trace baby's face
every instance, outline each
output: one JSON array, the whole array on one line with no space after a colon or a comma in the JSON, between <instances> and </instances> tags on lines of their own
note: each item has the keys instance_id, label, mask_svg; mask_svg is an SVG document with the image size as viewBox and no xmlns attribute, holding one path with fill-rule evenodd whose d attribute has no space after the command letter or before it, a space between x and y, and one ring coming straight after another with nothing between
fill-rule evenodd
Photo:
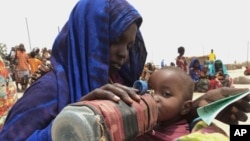
<instances>
[{"instance_id":1,"label":"baby's face","mask_svg":"<svg viewBox=\"0 0 250 141\"><path fill-rule=\"evenodd\" d=\"M178 73L172 70L157 70L157 71L153 73L148 82L149 86L149 90L150 89L154 90L155 93L154 93L153 97L157 104L159 109L158 120L159 121L170 121L170 122L178 117L180 117L180 113L182 109L184 102L184 94L183 85L185 85L185 83L181 77Z\"/></svg>"}]
</instances>

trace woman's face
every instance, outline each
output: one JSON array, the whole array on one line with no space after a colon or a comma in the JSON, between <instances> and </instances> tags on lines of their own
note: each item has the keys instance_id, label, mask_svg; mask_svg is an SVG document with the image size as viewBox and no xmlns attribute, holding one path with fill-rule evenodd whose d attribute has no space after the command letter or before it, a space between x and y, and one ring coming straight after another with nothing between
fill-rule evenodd
<instances>
[{"instance_id":1,"label":"woman's face","mask_svg":"<svg viewBox=\"0 0 250 141\"><path fill-rule=\"evenodd\" d=\"M136 24L132 24L117 38L116 39L111 45L110 50L110 62L109 73L111 74L119 70L123 64L125 64L129 56L129 51L130 49L133 45L134 44L137 30L137 26Z\"/></svg>"},{"instance_id":2,"label":"woman's face","mask_svg":"<svg viewBox=\"0 0 250 141\"><path fill-rule=\"evenodd\" d=\"M194 64L194 66L192 67L199 68L200 66L199 61L195 61Z\"/></svg>"},{"instance_id":3,"label":"woman's face","mask_svg":"<svg viewBox=\"0 0 250 141\"><path fill-rule=\"evenodd\" d=\"M222 68L222 64L219 62L215 62L215 67L217 71L221 68Z\"/></svg>"}]
</instances>

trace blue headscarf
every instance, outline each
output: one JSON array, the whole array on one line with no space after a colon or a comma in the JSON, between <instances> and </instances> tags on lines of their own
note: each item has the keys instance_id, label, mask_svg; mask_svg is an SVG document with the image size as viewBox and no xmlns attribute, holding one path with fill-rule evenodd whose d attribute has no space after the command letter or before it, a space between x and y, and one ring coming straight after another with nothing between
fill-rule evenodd
<instances>
[{"instance_id":1,"label":"blue headscarf","mask_svg":"<svg viewBox=\"0 0 250 141\"><path fill-rule=\"evenodd\" d=\"M196 82L200 79L200 76L195 73L197 72L193 71L194 65L197 61L199 64L198 68L195 69L202 71L203 67L203 65L201 65L199 60L197 59L199 58L192 58L192 59L189 66L189 74L195 83Z\"/></svg>"},{"instance_id":2,"label":"blue headscarf","mask_svg":"<svg viewBox=\"0 0 250 141\"><path fill-rule=\"evenodd\" d=\"M51 62L57 77L59 90L63 94L68 87L70 95L70 102L76 102L83 96L92 90L108 83L109 57L109 49L112 42L125 31L128 26L135 22L136 22L139 28L142 21L142 18L138 12L125 0L81 0L74 8L69 18L69 19L56 39L52 51ZM145 47L143 39L139 31L138 31L134 47L130 51L129 61L121 68L120 74L128 86L132 86L133 82L139 78L146 60L147 53ZM65 96L59 97L60 101L65 99ZM63 104L58 106L64 106L64 102Z\"/></svg>"},{"instance_id":3,"label":"blue headscarf","mask_svg":"<svg viewBox=\"0 0 250 141\"><path fill-rule=\"evenodd\" d=\"M219 69L215 67L217 66L214 64L219 63L221 65L221 69L222 69L224 75L229 76L228 72L226 67L222 61L223 60L217 59L217 61L216 59L212 65L212 67L211 67L209 72L211 76L214 76L218 73Z\"/></svg>"}]
</instances>

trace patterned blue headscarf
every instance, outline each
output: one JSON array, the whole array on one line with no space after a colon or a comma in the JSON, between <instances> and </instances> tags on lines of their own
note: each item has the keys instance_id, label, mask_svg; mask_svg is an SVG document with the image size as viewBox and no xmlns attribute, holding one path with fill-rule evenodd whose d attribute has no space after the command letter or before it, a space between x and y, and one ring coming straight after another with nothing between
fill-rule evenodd
<instances>
[{"instance_id":1,"label":"patterned blue headscarf","mask_svg":"<svg viewBox=\"0 0 250 141\"><path fill-rule=\"evenodd\" d=\"M108 83L109 55L109 49L112 42L125 31L127 27L133 23L136 23L139 27L142 21L140 14L125 0L81 0L74 8L69 18L69 19L56 39L52 49L52 56L51 61L58 80L58 87L62 94L69 89L70 97L70 102L76 102L83 96L92 90ZM135 44L130 51L129 61L121 68L120 74L128 86L132 86L133 82L138 79L144 66L147 54L142 36L138 30L137 34ZM64 99L69 99L63 96L59 97L60 101ZM63 107L65 103L64 103L58 105Z\"/></svg>"}]
</instances>

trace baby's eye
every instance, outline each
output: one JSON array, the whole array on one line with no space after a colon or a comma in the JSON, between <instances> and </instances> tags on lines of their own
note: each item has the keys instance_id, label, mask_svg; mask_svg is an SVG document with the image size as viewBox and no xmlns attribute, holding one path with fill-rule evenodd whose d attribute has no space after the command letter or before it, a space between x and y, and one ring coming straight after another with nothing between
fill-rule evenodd
<instances>
[{"instance_id":1,"label":"baby's eye","mask_svg":"<svg viewBox=\"0 0 250 141\"><path fill-rule=\"evenodd\" d=\"M170 92L166 92L162 93L163 98L164 97L168 97L171 96Z\"/></svg>"}]
</instances>

